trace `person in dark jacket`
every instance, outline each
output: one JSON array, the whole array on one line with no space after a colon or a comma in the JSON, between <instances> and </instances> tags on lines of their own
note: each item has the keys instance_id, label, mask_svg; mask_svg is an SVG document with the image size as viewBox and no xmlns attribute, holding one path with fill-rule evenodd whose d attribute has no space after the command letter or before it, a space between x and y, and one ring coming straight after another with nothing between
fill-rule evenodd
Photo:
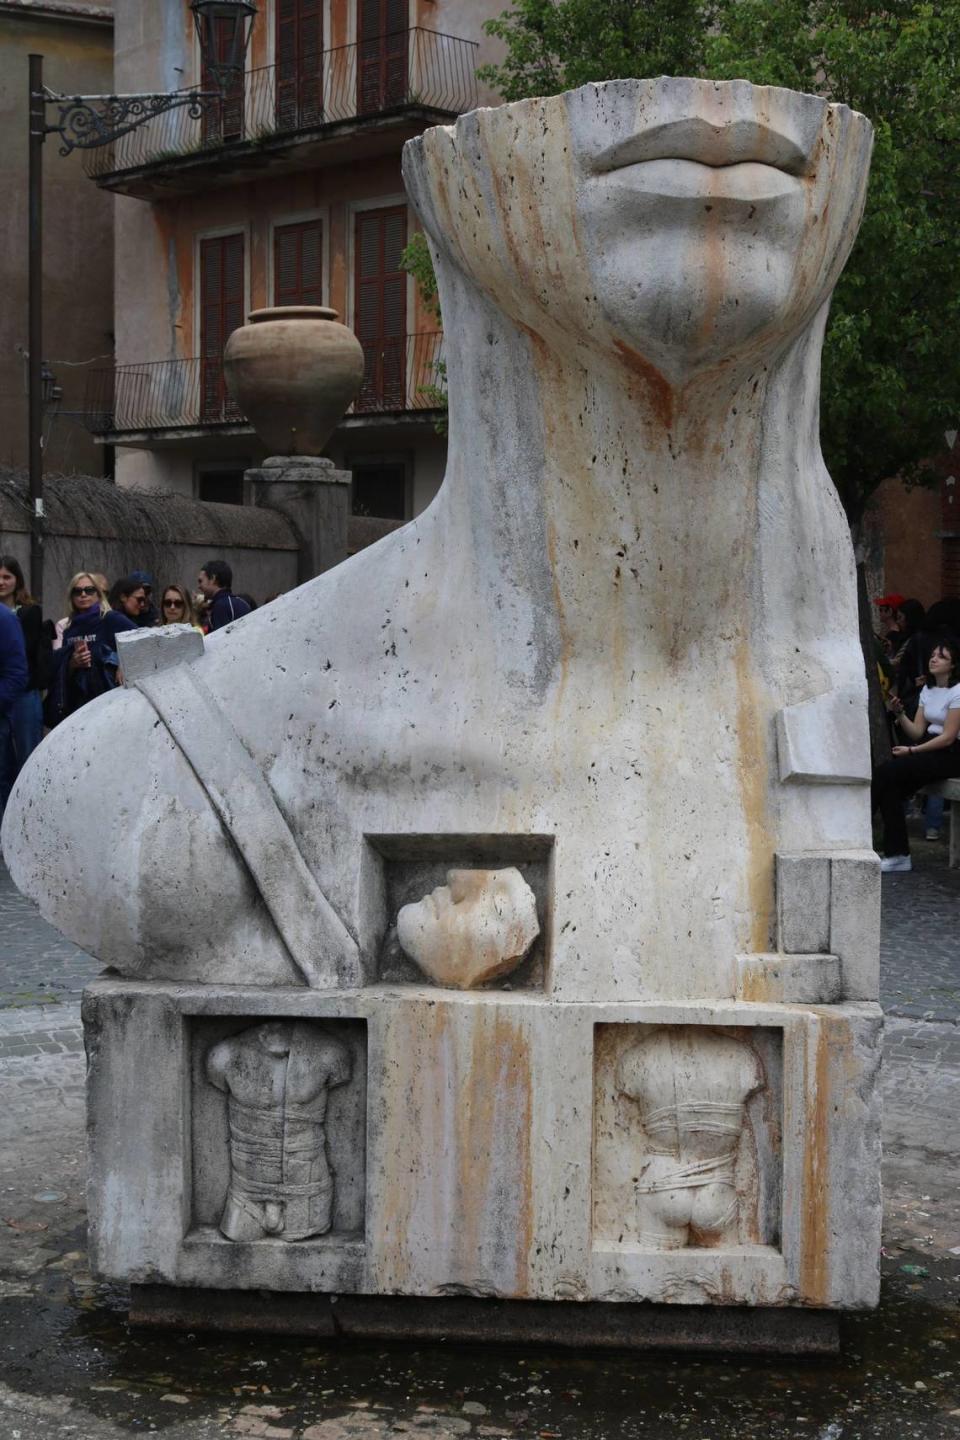
<instances>
[{"instance_id":1,"label":"person in dark jacket","mask_svg":"<svg viewBox=\"0 0 960 1440\"><path fill-rule=\"evenodd\" d=\"M139 628L127 616L111 610L94 577L87 572L79 572L70 582L68 599L72 614L63 636L62 646L54 655L54 671L45 705L45 718L51 729L91 700L118 685L119 661L116 638L117 632Z\"/></svg>"},{"instance_id":2,"label":"person in dark jacket","mask_svg":"<svg viewBox=\"0 0 960 1440\"><path fill-rule=\"evenodd\" d=\"M154 587L153 576L144 570L133 570L130 578L138 582L142 586L145 593L145 602L141 608L139 616L133 617L140 628L149 628L158 625L161 621L160 613L152 598Z\"/></svg>"},{"instance_id":3,"label":"person in dark jacket","mask_svg":"<svg viewBox=\"0 0 960 1440\"><path fill-rule=\"evenodd\" d=\"M251 608L245 600L232 593L232 570L228 563L222 560L214 559L207 562L198 574L198 587L207 602L207 611L210 631L214 631L249 613Z\"/></svg>"},{"instance_id":4,"label":"person in dark jacket","mask_svg":"<svg viewBox=\"0 0 960 1440\"><path fill-rule=\"evenodd\" d=\"M23 630L15 613L5 605L0 605L0 753L7 755L12 752L11 712L16 700L28 689L29 675ZM6 764L0 777L0 814L6 804L13 781Z\"/></svg>"},{"instance_id":5,"label":"person in dark jacket","mask_svg":"<svg viewBox=\"0 0 960 1440\"><path fill-rule=\"evenodd\" d=\"M10 787L28 757L41 741L43 736L42 692L49 684L52 672L51 626L44 627L41 608L29 593L19 561L13 555L0 555L0 603L17 615L23 632L29 675L27 688L14 700L10 713L10 745L1 762Z\"/></svg>"}]
</instances>

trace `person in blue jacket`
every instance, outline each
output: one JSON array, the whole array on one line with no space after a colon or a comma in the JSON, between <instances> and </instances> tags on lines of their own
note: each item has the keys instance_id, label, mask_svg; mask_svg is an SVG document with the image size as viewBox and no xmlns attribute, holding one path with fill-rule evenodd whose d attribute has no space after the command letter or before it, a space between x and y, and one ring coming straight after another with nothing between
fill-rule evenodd
<instances>
[{"instance_id":1,"label":"person in blue jacket","mask_svg":"<svg viewBox=\"0 0 960 1440\"><path fill-rule=\"evenodd\" d=\"M207 562L198 574L198 586L208 603L207 614L211 631L221 628L232 621L249 613L251 607L247 601L232 593L232 570L229 564L222 560L214 559Z\"/></svg>"},{"instance_id":2,"label":"person in blue jacket","mask_svg":"<svg viewBox=\"0 0 960 1440\"><path fill-rule=\"evenodd\" d=\"M0 605L0 751L5 754L11 743L11 722L10 713L15 701L27 690L29 683L29 674L23 630L16 614L4 605ZM0 779L0 814L6 803L11 786L11 777L5 773Z\"/></svg>"},{"instance_id":3,"label":"person in blue jacket","mask_svg":"<svg viewBox=\"0 0 960 1440\"><path fill-rule=\"evenodd\" d=\"M122 631L132 631L138 628L127 616L112 610L95 577L88 572L80 572L72 578L68 591L68 601L72 614L60 649L54 653L54 671L44 707L45 721L52 728L87 703L117 686L119 665L116 635Z\"/></svg>"}]
</instances>

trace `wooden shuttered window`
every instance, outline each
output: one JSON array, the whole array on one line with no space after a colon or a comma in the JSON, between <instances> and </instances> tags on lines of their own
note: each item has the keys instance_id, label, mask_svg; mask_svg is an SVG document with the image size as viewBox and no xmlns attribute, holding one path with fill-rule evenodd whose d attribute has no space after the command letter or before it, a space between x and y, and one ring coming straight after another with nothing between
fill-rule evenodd
<instances>
[{"instance_id":1,"label":"wooden shuttered window","mask_svg":"<svg viewBox=\"0 0 960 1440\"><path fill-rule=\"evenodd\" d=\"M358 49L357 75L358 87L358 113L362 115L388 109L406 102L408 87L408 0L358 0L357 21Z\"/></svg>"},{"instance_id":2,"label":"wooden shuttered window","mask_svg":"<svg viewBox=\"0 0 960 1440\"><path fill-rule=\"evenodd\" d=\"M244 235L239 233L201 240L200 250L200 323L201 415L204 422L239 418L239 413L227 394L223 373L223 350L229 335L244 322Z\"/></svg>"},{"instance_id":3,"label":"wooden shuttered window","mask_svg":"<svg viewBox=\"0 0 960 1440\"><path fill-rule=\"evenodd\" d=\"M355 219L355 330L365 353L365 376L357 407L361 410L394 410L406 408L406 273L399 267L407 233L406 207L399 206L360 212Z\"/></svg>"},{"instance_id":4,"label":"wooden shuttered window","mask_svg":"<svg viewBox=\"0 0 960 1440\"><path fill-rule=\"evenodd\" d=\"M202 135L205 144L215 144L243 137L244 131L245 83L244 73L236 73L222 99L205 101L203 106ZM215 42L218 60L224 61L228 60L234 29L232 20L218 18L215 22ZM218 86L206 65L201 64L201 89L205 91L216 91Z\"/></svg>"},{"instance_id":5,"label":"wooden shuttered window","mask_svg":"<svg viewBox=\"0 0 960 1440\"><path fill-rule=\"evenodd\" d=\"M323 117L322 86L323 49L322 26L322 0L275 0L276 110L277 128L286 131L304 128L320 123Z\"/></svg>"},{"instance_id":6,"label":"wooden shuttered window","mask_svg":"<svg viewBox=\"0 0 960 1440\"><path fill-rule=\"evenodd\" d=\"M322 222L317 219L277 227L274 232L274 304L279 306L292 305L322 305Z\"/></svg>"}]
</instances>

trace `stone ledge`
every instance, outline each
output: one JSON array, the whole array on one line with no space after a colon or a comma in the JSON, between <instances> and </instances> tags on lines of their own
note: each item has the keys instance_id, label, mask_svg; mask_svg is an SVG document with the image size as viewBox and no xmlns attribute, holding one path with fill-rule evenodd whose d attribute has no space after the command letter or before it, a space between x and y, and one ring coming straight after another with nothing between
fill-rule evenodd
<instances>
[{"instance_id":1,"label":"stone ledge","mask_svg":"<svg viewBox=\"0 0 960 1440\"><path fill-rule=\"evenodd\" d=\"M663 1306L646 1304L513 1301L470 1297L328 1296L303 1293L272 1295L137 1284L131 1286L129 1320L133 1326L314 1336L355 1340L379 1339L540 1344L611 1349L674 1350L753 1354L831 1355L839 1353L839 1316L829 1311L739 1307Z\"/></svg>"}]
</instances>

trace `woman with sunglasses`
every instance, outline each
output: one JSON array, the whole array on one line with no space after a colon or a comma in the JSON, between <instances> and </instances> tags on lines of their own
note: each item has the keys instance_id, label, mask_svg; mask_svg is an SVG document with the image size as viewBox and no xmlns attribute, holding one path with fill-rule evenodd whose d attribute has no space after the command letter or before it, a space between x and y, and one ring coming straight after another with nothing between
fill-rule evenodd
<instances>
[{"instance_id":1,"label":"woman with sunglasses","mask_svg":"<svg viewBox=\"0 0 960 1440\"><path fill-rule=\"evenodd\" d=\"M46 722L51 728L88 702L116 686L119 664L116 636L119 632L139 628L128 617L110 609L107 597L95 576L87 572L80 572L71 579L68 590L69 622L63 634L61 647L55 654L55 667L44 710Z\"/></svg>"},{"instance_id":2,"label":"woman with sunglasses","mask_svg":"<svg viewBox=\"0 0 960 1440\"><path fill-rule=\"evenodd\" d=\"M171 584L164 588L161 600L161 613L159 623L163 625L180 624L188 624L203 633L188 591L180 585Z\"/></svg>"}]
</instances>

